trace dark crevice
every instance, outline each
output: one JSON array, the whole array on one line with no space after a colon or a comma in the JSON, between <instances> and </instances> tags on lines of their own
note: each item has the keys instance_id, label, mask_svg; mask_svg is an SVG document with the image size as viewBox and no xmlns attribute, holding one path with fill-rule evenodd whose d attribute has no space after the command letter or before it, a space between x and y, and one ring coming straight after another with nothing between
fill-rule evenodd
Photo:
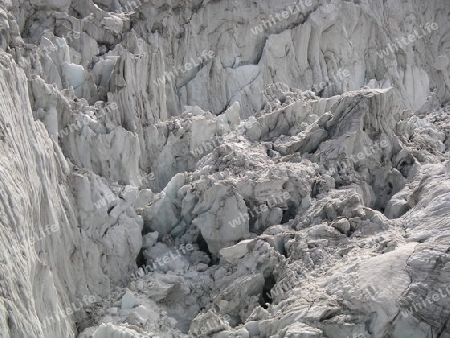
<instances>
[{"instance_id":1,"label":"dark crevice","mask_svg":"<svg viewBox=\"0 0 450 338\"><path fill-rule=\"evenodd\" d=\"M256 207L253 201L244 200L248 211L247 215L249 223L249 228L251 232L254 232L258 234L262 233L262 231L255 229L255 225L257 220L257 217L259 213L259 209L257 208Z\"/></svg>"},{"instance_id":2,"label":"dark crevice","mask_svg":"<svg viewBox=\"0 0 450 338\"><path fill-rule=\"evenodd\" d=\"M414 162L414 160L405 160L403 161L397 165L397 168L402 175L403 177L407 178L409 175L410 170Z\"/></svg>"},{"instance_id":3,"label":"dark crevice","mask_svg":"<svg viewBox=\"0 0 450 338\"><path fill-rule=\"evenodd\" d=\"M109 215L114 208L116 206L112 206L107 210L107 214Z\"/></svg>"},{"instance_id":4,"label":"dark crevice","mask_svg":"<svg viewBox=\"0 0 450 338\"><path fill-rule=\"evenodd\" d=\"M292 219L294 219L297 214L297 207L292 200L287 202L288 206L288 209L284 210L283 211L282 220L282 224L286 223Z\"/></svg>"},{"instance_id":5,"label":"dark crevice","mask_svg":"<svg viewBox=\"0 0 450 338\"><path fill-rule=\"evenodd\" d=\"M390 195L392 194L393 188L393 184L390 182L388 182L388 187L387 194Z\"/></svg>"},{"instance_id":6,"label":"dark crevice","mask_svg":"<svg viewBox=\"0 0 450 338\"><path fill-rule=\"evenodd\" d=\"M279 250L277 250L279 254L287 258L289 257L288 253L286 249L285 245L281 245L279 248ZM289 236L290 239L292 239L295 237L293 236Z\"/></svg>"},{"instance_id":7,"label":"dark crevice","mask_svg":"<svg viewBox=\"0 0 450 338\"><path fill-rule=\"evenodd\" d=\"M136 259L136 266L137 264L138 268L140 267L145 267L146 265L146 260L144 254L144 248L141 248L139 253Z\"/></svg>"},{"instance_id":8,"label":"dark crevice","mask_svg":"<svg viewBox=\"0 0 450 338\"><path fill-rule=\"evenodd\" d=\"M273 298L272 300L272 296L270 293L271 289L272 290L276 283L275 279L272 273L266 279L265 277L265 282L261 296L259 302L262 307L266 309L268 308L268 304L272 304Z\"/></svg>"},{"instance_id":9,"label":"dark crevice","mask_svg":"<svg viewBox=\"0 0 450 338\"><path fill-rule=\"evenodd\" d=\"M210 259L208 266L212 266L218 263L218 258L214 257L210 251L207 243L204 239L202 235L199 232L196 242L199 246L199 250L206 253Z\"/></svg>"}]
</instances>

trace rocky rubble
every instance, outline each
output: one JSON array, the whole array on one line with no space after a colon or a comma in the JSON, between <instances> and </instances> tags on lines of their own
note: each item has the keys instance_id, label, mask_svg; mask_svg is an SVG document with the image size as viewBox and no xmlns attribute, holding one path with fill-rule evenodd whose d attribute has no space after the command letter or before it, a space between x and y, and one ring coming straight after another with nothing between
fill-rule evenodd
<instances>
[{"instance_id":1,"label":"rocky rubble","mask_svg":"<svg viewBox=\"0 0 450 338\"><path fill-rule=\"evenodd\" d=\"M0 0L0 213L0 337L90 338L117 337L183 337L244 338L450 337L449 213L450 53L450 5L444 0L399 2L375 0L354 1L332 0L302 1L286 19L270 19L290 6L275 0L262 1L56 0ZM400 45L400 39L433 22L438 27L413 43Z\"/></svg>"}]
</instances>

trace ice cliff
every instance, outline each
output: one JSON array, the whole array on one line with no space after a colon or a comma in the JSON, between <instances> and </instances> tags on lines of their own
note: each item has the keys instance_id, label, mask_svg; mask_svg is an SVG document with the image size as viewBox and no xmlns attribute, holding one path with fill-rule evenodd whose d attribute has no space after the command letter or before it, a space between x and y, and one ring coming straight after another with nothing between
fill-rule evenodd
<instances>
[{"instance_id":1,"label":"ice cliff","mask_svg":"<svg viewBox=\"0 0 450 338\"><path fill-rule=\"evenodd\" d=\"M305 0L295 1L203 0L0 0L0 337L86 338L141 337L382 338L450 338L450 2L446 0Z\"/></svg>"}]
</instances>

